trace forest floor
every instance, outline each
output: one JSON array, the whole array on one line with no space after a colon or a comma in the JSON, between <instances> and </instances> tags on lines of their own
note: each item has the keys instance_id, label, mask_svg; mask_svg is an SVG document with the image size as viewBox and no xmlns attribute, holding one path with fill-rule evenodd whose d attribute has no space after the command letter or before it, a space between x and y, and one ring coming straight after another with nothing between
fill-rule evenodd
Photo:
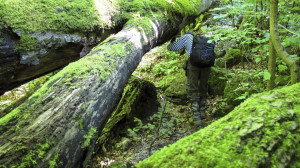
<instances>
[{"instance_id":1,"label":"forest floor","mask_svg":"<svg viewBox=\"0 0 300 168\"><path fill-rule=\"evenodd\" d=\"M120 163L113 167L126 167L149 157L149 153L153 154L156 151L175 142L180 139L192 134L197 131L207 126L219 118L213 114L217 109L219 101L222 97L208 97L207 102L206 119L202 119L202 127L196 127L193 123L192 113L189 102L185 100L186 103L177 103L172 100L172 98L165 98L163 91L159 87L157 92L158 92L157 100L161 105L160 110L148 119L146 121L136 120L137 123L135 128L130 128L130 130L126 127L120 125L119 132L119 136L117 137L118 141L110 144L111 148L108 148L96 154L93 160L93 167L106 167L113 163ZM162 78L160 77L156 77L154 71L141 71L145 66L152 67L161 62L162 57L161 55L166 49L166 45L163 45L152 50L143 57L135 73L132 74L142 79L148 80L157 85Z\"/></svg>"}]
</instances>

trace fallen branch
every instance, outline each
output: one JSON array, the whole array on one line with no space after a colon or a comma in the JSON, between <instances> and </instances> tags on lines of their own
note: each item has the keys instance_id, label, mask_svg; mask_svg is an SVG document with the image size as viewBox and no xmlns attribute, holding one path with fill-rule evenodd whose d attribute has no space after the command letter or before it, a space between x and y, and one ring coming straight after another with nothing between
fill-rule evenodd
<instances>
[{"instance_id":1,"label":"fallen branch","mask_svg":"<svg viewBox=\"0 0 300 168\"><path fill-rule=\"evenodd\" d=\"M159 124L155 133L155 136L153 140L150 144L149 151L149 157L151 154L152 147L156 140L158 139L160 127L161 127L163 115L164 115L165 109L167 105L167 101L165 104L165 100L162 96L161 94L160 97L162 100L162 112L160 118Z\"/></svg>"}]
</instances>

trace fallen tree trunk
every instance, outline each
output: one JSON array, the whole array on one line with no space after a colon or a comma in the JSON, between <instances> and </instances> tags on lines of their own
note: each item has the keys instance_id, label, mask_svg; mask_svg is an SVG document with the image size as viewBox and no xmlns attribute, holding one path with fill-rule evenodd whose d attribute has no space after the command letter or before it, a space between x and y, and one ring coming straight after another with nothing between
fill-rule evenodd
<instances>
[{"instance_id":1,"label":"fallen tree trunk","mask_svg":"<svg viewBox=\"0 0 300 168\"><path fill-rule=\"evenodd\" d=\"M81 167L86 165L94 150L97 138L114 109L129 78L141 59L143 55L153 47L167 41L169 39L179 31L180 27L186 25L202 12L209 8L213 1L211 0L199 0L192 3L187 0L184 7L178 2L172 5L179 6L185 10L185 6L193 7L183 13L179 13L173 12L172 17L165 15L168 11L165 11L154 17L148 16L137 21L129 21L127 26L118 33L112 36L97 46L85 57L76 62L70 64L54 76L40 89L24 103L12 112L0 119L0 165L9 167L13 166L30 167Z\"/></svg>"},{"instance_id":2,"label":"fallen tree trunk","mask_svg":"<svg viewBox=\"0 0 300 168\"><path fill-rule=\"evenodd\" d=\"M0 95L33 79L57 69L62 68L72 62L76 61L87 54L91 49L113 33L120 31L126 21L112 20L112 16L119 18L120 11L116 4L116 0L112 1L108 0L101 0L101 2L90 0L85 0L80 2L76 1L58 0L54 3L51 1L38 1L26 0L22 1L18 0L14 1L0 0ZM103 6L107 6L105 10L102 9Z\"/></svg>"},{"instance_id":3,"label":"fallen tree trunk","mask_svg":"<svg viewBox=\"0 0 300 168\"><path fill-rule=\"evenodd\" d=\"M138 163L136 166L144 168L145 167L243 167L247 168L260 167L268 168L275 167L293 167L295 168L300 166L300 132L299 128L300 120L300 82L291 86L254 95L238 106L234 110L224 117L213 123L207 127L193 134L178 141L170 146L163 149L155 153L147 159Z\"/></svg>"}]
</instances>

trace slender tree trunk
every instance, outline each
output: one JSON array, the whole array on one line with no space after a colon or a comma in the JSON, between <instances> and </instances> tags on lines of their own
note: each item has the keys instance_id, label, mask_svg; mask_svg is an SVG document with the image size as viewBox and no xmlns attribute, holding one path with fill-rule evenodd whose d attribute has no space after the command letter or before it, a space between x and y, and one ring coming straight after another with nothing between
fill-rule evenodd
<instances>
[{"instance_id":1,"label":"slender tree trunk","mask_svg":"<svg viewBox=\"0 0 300 168\"><path fill-rule=\"evenodd\" d=\"M234 19L235 15L233 14L231 15L232 19L232 26L235 27L235 17ZM230 0L231 5L233 8L234 5L232 0Z\"/></svg>"},{"instance_id":2,"label":"slender tree trunk","mask_svg":"<svg viewBox=\"0 0 300 168\"><path fill-rule=\"evenodd\" d=\"M271 38L270 40L270 48L268 62L268 70L271 76L269 81L268 82L267 89L270 90L274 89L275 87L275 78L276 62L276 52L272 43Z\"/></svg>"},{"instance_id":3,"label":"slender tree trunk","mask_svg":"<svg viewBox=\"0 0 300 168\"><path fill-rule=\"evenodd\" d=\"M297 65L297 61L290 56L284 49L280 42L280 39L278 31L278 0L270 0L270 31L271 35L270 37L273 45L275 49L277 54L288 66L290 70L291 76L291 80L292 84L299 82L299 77L300 73L299 70L299 66Z\"/></svg>"}]
</instances>

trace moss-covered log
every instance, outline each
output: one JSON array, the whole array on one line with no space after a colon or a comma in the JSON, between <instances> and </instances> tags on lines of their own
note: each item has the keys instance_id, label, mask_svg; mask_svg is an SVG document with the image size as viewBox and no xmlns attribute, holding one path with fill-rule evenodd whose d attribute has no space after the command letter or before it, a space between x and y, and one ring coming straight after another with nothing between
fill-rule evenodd
<instances>
[{"instance_id":1,"label":"moss-covered log","mask_svg":"<svg viewBox=\"0 0 300 168\"><path fill-rule=\"evenodd\" d=\"M213 0L173 1L149 1L145 0L125 3L128 11L139 9L145 11L134 11L126 25L119 33L111 36L100 44L92 49L90 53L85 57L76 62L70 64L54 76L24 103L10 113L0 119L0 165L10 167L78 167L85 166L94 150L98 134L100 134L104 125L113 111L130 76L145 53L155 46L165 42L178 32L180 28L186 25L212 4ZM139 8L130 9L132 4Z\"/></svg>"},{"instance_id":2,"label":"moss-covered log","mask_svg":"<svg viewBox=\"0 0 300 168\"><path fill-rule=\"evenodd\" d=\"M0 0L0 91L0 95L7 91L12 89L28 81L36 78L44 74L66 66L71 62L75 61L86 55L94 45L95 46L109 36L110 34L118 32L123 26L126 20L120 16L121 10L116 0L112 1L104 0L100 2L92 0L76 0L72 1L64 0L49 0L45 1L19 0L10 1L6 0ZM108 6L103 10L103 6ZM113 15L116 19L112 19Z\"/></svg>"},{"instance_id":3,"label":"moss-covered log","mask_svg":"<svg viewBox=\"0 0 300 168\"><path fill-rule=\"evenodd\" d=\"M300 123L300 83L294 85L271 91L253 95L240 105L235 108L232 112L205 128L193 134L178 141L174 144L155 153L148 159L138 163L137 167L149 168L172 167L202 167L206 168L213 167L262 167L266 168L271 167L290 167L295 168L300 166L300 131L299 127Z\"/></svg>"}]
</instances>

